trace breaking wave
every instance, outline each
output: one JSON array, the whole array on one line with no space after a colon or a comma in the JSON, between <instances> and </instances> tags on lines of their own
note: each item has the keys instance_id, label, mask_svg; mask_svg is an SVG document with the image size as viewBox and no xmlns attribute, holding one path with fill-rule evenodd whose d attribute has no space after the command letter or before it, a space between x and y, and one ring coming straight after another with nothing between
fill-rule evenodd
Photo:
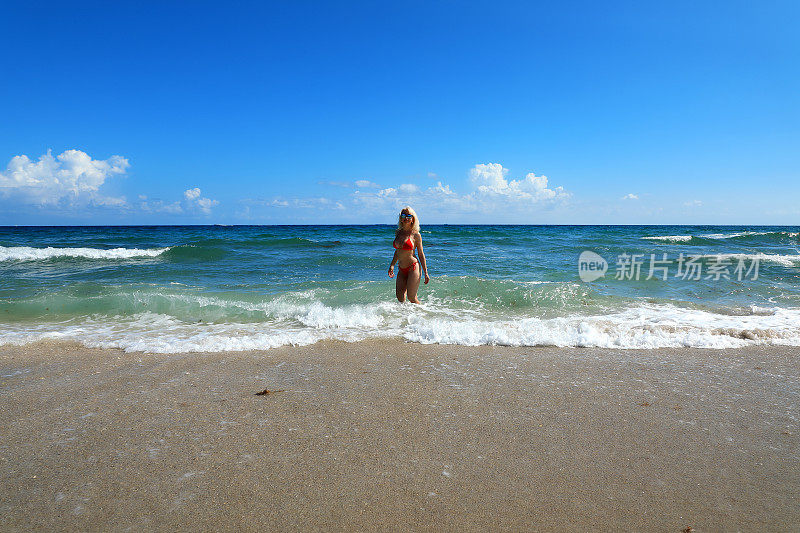
<instances>
[{"instance_id":1,"label":"breaking wave","mask_svg":"<svg viewBox=\"0 0 800 533\"><path fill-rule=\"evenodd\" d=\"M157 257L170 249L169 247L148 249L124 248L103 249L89 248L63 248L49 247L45 248L21 247L6 247L0 246L0 261L37 261L64 258L75 258L99 260L113 260L151 257Z\"/></svg>"},{"instance_id":2,"label":"breaking wave","mask_svg":"<svg viewBox=\"0 0 800 533\"><path fill-rule=\"evenodd\" d=\"M785 243L797 238L800 233L796 232L782 231L739 231L741 232L719 233L707 233L695 235L670 235L648 236L639 237L642 239L668 243L680 243L696 245L701 245L716 244L722 241L728 241L746 243L761 243L765 244L778 243Z\"/></svg>"},{"instance_id":3,"label":"breaking wave","mask_svg":"<svg viewBox=\"0 0 800 533\"><path fill-rule=\"evenodd\" d=\"M80 342L87 346L159 353L260 350L286 345L305 345L328 339L356 341L372 338L399 338L426 344L592 347L631 349L645 349L669 347L688 347L720 349L760 344L800 346L800 309L754 307L748 311L728 313L678 307L671 304L641 304L619 311L585 316L575 315L551 318L494 318L443 308L434 303L413 307L393 302L335 307L314 301L304 303L276 302L268 312L273 318L267 322L199 323L149 311L123 317L96 316L78 321L39 323L34 325L12 324L0 325L0 344L23 344L44 340L59 340Z\"/></svg>"}]
</instances>

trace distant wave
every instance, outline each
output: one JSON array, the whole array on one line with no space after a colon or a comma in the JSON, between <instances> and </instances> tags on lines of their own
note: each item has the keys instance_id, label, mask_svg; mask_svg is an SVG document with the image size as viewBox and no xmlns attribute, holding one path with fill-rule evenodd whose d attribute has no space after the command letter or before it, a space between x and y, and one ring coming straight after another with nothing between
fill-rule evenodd
<instances>
[{"instance_id":1,"label":"distant wave","mask_svg":"<svg viewBox=\"0 0 800 533\"><path fill-rule=\"evenodd\" d=\"M715 233L692 235L679 235L645 236L640 239L670 242L676 242L696 244L707 244L722 240L757 240L760 238L770 240L780 240L786 238L796 238L800 233L796 232L780 231L741 231L743 232L721 233Z\"/></svg>"},{"instance_id":2,"label":"distant wave","mask_svg":"<svg viewBox=\"0 0 800 533\"><path fill-rule=\"evenodd\" d=\"M22 247L6 247L0 246L0 261L30 261L47 260L57 258L77 258L111 260L150 257L156 257L170 249L168 248L142 249L117 248L111 249L81 248L60 248L50 247L44 248Z\"/></svg>"},{"instance_id":3,"label":"distant wave","mask_svg":"<svg viewBox=\"0 0 800 533\"><path fill-rule=\"evenodd\" d=\"M714 239L727 239L743 237L755 236L778 235L783 235L791 237L798 237L798 232L774 231L763 232L743 231L745 232L740 232L725 234L721 233L707 234L701 235L704 237Z\"/></svg>"},{"instance_id":4,"label":"distant wave","mask_svg":"<svg viewBox=\"0 0 800 533\"><path fill-rule=\"evenodd\" d=\"M743 260L749 263L755 260L762 262L770 262L780 264L789 267L793 266L800 261L800 255L787 255L760 253L753 254L741 253L718 253L716 254L710 254L694 255L696 257L701 257L707 260L716 260L718 259L722 261L726 260L733 261ZM689 253L686 257L692 257L694 254Z\"/></svg>"},{"instance_id":5,"label":"distant wave","mask_svg":"<svg viewBox=\"0 0 800 533\"><path fill-rule=\"evenodd\" d=\"M262 234L248 238L236 240L216 238L209 238L194 240L186 244L190 246L200 247L226 245L237 249L254 248L282 248L325 247L335 247L343 244L342 240L329 240L321 241L308 238L294 236L292 237L280 237L268 234Z\"/></svg>"},{"instance_id":6,"label":"distant wave","mask_svg":"<svg viewBox=\"0 0 800 533\"><path fill-rule=\"evenodd\" d=\"M279 247L285 247L289 248L294 247L335 247L343 244L341 240L321 241L308 238L298 237L278 238L257 239L246 241L249 245L268 246L272 248Z\"/></svg>"},{"instance_id":7,"label":"distant wave","mask_svg":"<svg viewBox=\"0 0 800 533\"><path fill-rule=\"evenodd\" d=\"M219 259L226 255L225 249L215 246L178 245L164 250L164 258L180 262L185 261L193 262L206 261L211 261Z\"/></svg>"},{"instance_id":8,"label":"distant wave","mask_svg":"<svg viewBox=\"0 0 800 533\"><path fill-rule=\"evenodd\" d=\"M649 236L641 237L641 239L654 240L661 240L671 242L686 242L690 241L693 237L692 235L669 235L667 236Z\"/></svg>"},{"instance_id":9,"label":"distant wave","mask_svg":"<svg viewBox=\"0 0 800 533\"><path fill-rule=\"evenodd\" d=\"M742 259L748 262L750 262L757 259L760 263L766 261L780 264L789 267L793 266L800 261L800 255L785 255L760 253L756 254L734 253L722 253L720 254L707 254L702 256L705 258L714 259L718 258L722 260L737 260Z\"/></svg>"}]
</instances>

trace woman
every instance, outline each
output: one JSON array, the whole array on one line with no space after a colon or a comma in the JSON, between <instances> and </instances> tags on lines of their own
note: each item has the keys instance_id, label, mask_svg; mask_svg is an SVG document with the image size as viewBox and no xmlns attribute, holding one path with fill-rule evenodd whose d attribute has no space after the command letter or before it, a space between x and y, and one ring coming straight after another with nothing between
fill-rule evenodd
<instances>
[{"instance_id":1,"label":"woman","mask_svg":"<svg viewBox=\"0 0 800 533\"><path fill-rule=\"evenodd\" d=\"M393 244L395 251L388 272L389 277L394 277L394 263L398 263L399 270L396 282L396 296L400 302L404 302L407 294L408 300L412 303L420 303L417 297L417 293L420 282L420 265L425 278L424 283L428 283L430 279L428 275L425 256L423 251L418 218L414 210L406 205L400 212L398 226ZM414 257L414 248L418 248L419 261Z\"/></svg>"}]
</instances>

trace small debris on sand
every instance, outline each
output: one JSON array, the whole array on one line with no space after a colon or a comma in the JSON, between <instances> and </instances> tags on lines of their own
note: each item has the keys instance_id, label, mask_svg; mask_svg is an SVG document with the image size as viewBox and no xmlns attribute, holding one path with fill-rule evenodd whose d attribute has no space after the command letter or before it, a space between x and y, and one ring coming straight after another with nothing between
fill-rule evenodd
<instances>
[{"instance_id":1,"label":"small debris on sand","mask_svg":"<svg viewBox=\"0 0 800 533\"><path fill-rule=\"evenodd\" d=\"M275 390L263 389L265 390L256 393L256 395L267 395L276 393L280 392L284 392L286 391L282 389L280 390Z\"/></svg>"}]
</instances>

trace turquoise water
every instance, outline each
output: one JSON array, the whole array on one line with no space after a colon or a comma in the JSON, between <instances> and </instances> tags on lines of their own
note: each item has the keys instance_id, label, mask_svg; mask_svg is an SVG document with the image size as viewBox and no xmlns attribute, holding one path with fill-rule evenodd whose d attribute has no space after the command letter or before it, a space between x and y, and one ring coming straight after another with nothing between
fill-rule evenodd
<instances>
[{"instance_id":1,"label":"turquoise water","mask_svg":"<svg viewBox=\"0 0 800 533\"><path fill-rule=\"evenodd\" d=\"M89 345L161 352L257 349L289 344L305 344L328 338L356 340L372 337L400 337L417 342L653 348L663 346L729 347L757 343L800 345L800 246L797 227L689 226L423 226L422 235L431 281L420 289L421 306L401 304L394 299L394 281L385 275L392 253L392 226L0 227L0 343L24 343L44 339L72 339ZM579 278L578 257L585 250L596 252L609 263L605 277L586 283ZM620 254L642 254L640 279L616 279ZM677 277L679 255L694 256L701 269L700 280ZM647 277L651 253L668 260L666 280ZM725 273L728 277L712 275L715 262Z\"/></svg>"}]
</instances>

